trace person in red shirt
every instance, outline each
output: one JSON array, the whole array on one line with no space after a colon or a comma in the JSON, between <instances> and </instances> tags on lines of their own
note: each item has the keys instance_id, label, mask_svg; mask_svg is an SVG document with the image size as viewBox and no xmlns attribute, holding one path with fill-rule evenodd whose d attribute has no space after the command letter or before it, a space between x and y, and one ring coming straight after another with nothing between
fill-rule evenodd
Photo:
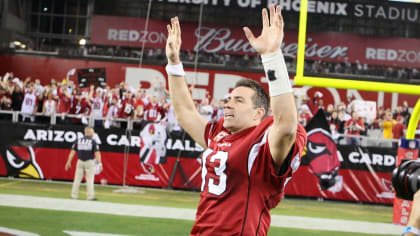
<instances>
[{"instance_id":1,"label":"person in red shirt","mask_svg":"<svg viewBox=\"0 0 420 236\"><path fill-rule=\"evenodd\" d=\"M260 36L255 37L248 27L243 28L250 44L261 56L268 83L270 99L261 84L253 80L243 79L238 81L226 101L223 118L214 124L202 117L195 106L187 87L180 59L181 41L181 30L177 16L171 19L171 25L167 25L168 31L166 49L169 89L173 106L179 123L195 142L205 149L202 155L202 179L200 199L196 215L196 219L190 234L191 236L202 235L267 235L271 220L269 211L281 201L286 185L299 167L302 153L307 140L305 129L297 122L297 111L285 61L280 48L283 40L283 20L279 6L270 5L270 20L267 11L263 8L263 29ZM273 116L267 117L270 104Z\"/></svg>"},{"instance_id":2,"label":"person in red shirt","mask_svg":"<svg viewBox=\"0 0 420 236\"><path fill-rule=\"evenodd\" d=\"M71 108L69 113L71 114L80 116L80 117L84 116L88 116L88 115L90 111L90 103L87 98L83 96L80 92L77 92L73 99ZM79 118L71 118L72 123L75 124L82 124L81 119Z\"/></svg>"},{"instance_id":3,"label":"person in red shirt","mask_svg":"<svg viewBox=\"0 0 420 236\"><path fill-rule=\"evenodd\" d=\"M404 117L402 116L398 116L397 118L397 122L396 124L392 126L392 129L393 139L399 139L404 136L404 131L406 128L406 127L404 123ZM398 142L393 141L393 147L396 148L398 148Z\"/></svg>"},{"instance_id":4,"label":"person in red shirt","mask_svg":"<svg viewBox=\"0 0 420 236\"><path fill-rule=\"evenodd\" d=\"M156 122L158 121L164 116L163 111L164 113L163 109L158 103L156 96L154 96L150 99L152 100L145 106L144 111L144 117L146 121Z\"/></svg>"},{"instance_id":5,"label":"person in red shirt","mask_svg":"<svg viewBox=\"0 0 420 236\"><path fill-rule=\"evenodd\" d=\"M143 100L142 99L142 93L141 91L137 91L135 94L135 97L134 108L135 110L138 106L142 106L140 107L144 108L144 104L145 105Z\"/></svg>"},{"instance_id":6,"label":"person in red shirt","mask_svg":"<svg viewBox=\"0 0 420 236\"><path fill-rule=\"evenodd\" d=\"M11 111L12 109L12 100L6 89L0 86L0 110L7 111ZM10 120L12 115L6 114L0 114L0 119L3 120Z\"/></svg>"},{"instance_id":7,"label":"person in red shirt","mask_svg":"<svg viewBox=\"0 0 420 236\"><path fill-rule=\"evenodd\" d=\"M354 136L360 136L360 131L364 131L365 129L365 127L363 123L359 118L357 112L352 112L352 119L348 120L344 125L344 129L347 131L347 135L352 135L352 136L347 138L347 144L350 145L359 145L360 143L360 138Z\"/></svg>"},{"instance_id":8,"label":"person in red shirt","mask_svg":"<svg viewBox=\"0 0 420 236\"><path fill-rule=\"evenodd\" d=\"M312 118L313 116L310 111L308 106L305 103L303 106L302 104L300 111L298 120L301 125L305 127Z\"/></svg>"},{"instance_id":9,"label":"person in red shirt","mask_svg":"<svg viewBox=\"0 0 420 236\"><path fill-rule=\"evenodd\" d=\"M67 124L67 123L71 123L70 119L64 116L67 115L69 113L71 106L71 96L67 89L67 87L66 85L62 85L58 87L57 86L58 105L58 113L61 114L61 118L57 120L59 121L59 122Z\"/></svg>"},{"instance_id":10,"label":"person in red shirt","mask_svg":"<svg viewBox=\"0 0 420 236\"><path fill-rule=\"evenodd\" d=\"M133 116L134 122L133 124L134 128L142 130L142 129L144 126L144 111L145 105L142 98L143 96L141 91L137 91L135 97L134 110L134 114Z\"/></svg>"},{"instance_id":11,"label":"person in red shirt","mask_svg":"<svg viewBox=\"0 0 420 236\"><path fill-rule=\"evenodd\" d=\"M128 91L123 93L123 97L121 100L121 107L119 111L119 117L125 119L130 119L133 117L134 109L134 104L135 102L131 91L129 89Z\"/></svg>"}]
</instances>

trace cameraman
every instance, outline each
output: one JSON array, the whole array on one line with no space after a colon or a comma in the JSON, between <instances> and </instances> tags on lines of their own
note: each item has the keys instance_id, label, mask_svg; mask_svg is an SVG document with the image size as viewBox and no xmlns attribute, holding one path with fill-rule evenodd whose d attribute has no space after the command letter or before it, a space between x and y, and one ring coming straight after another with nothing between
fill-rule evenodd
<instances>
[{"instance_id":1,"label":"cameraman","mask_svg":"<svg viewBox=\"0 0 420 236\"><path fill-rule=\"evenodd\" d=\"M415 194L413 198L413 201L411 213L407 225L402 234L402 236L420 236L420 190L418 190Z\"/></svg>"}]
</instances>

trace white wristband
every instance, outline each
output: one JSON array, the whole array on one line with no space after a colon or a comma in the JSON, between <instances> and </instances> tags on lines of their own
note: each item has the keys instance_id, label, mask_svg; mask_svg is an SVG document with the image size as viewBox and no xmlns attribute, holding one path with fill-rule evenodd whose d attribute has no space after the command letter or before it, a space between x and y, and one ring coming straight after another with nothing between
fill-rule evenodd
<instances>
[{"instance_id":1,"label":"white wristband","mask_svg":"<svg viewBox=\"0 0 420 236\"><path fill-rule=\"evenodd\" d=\"M182 63L180 63L176 65L170 65L168 64L165 68L168 75L177 76L185 76L185 74Z\"/></svg>"},{"instance_id":2,"label":"white wristband","mask_svg":"<svg viewBox=\"0 0 420 236\"><path fill-rule=\"evenodd\" d=\"M262 62L265 72L266 76L269 86L269 96L277 96L286 93L292 92L292 89L284 58L280 49L276 52L265 55L261 55Z\"/></svg>"}]
</instances>

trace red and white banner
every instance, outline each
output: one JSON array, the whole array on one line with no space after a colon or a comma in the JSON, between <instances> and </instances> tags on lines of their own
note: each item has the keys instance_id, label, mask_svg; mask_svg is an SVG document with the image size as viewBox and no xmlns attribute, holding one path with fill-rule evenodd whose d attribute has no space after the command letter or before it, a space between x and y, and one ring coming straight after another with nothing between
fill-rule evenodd
<instances>
[{"instance_id":1,"label":"red and white banner","mask_svg":"<svg viewBox=\"0 0 420 236\"><path fill-rule=\"evenodd\" d=\"M306 45L306 59L342 62L346 60L353 63L357 61L361 63L385 65L403 67L415 67L420 68L420 39L408 38L393 38L373 37L343 33L329 32L312 33L308 31ZM120 17L94 15L92 22L91 44L121 45L141 47L144 42L146 48L159 48L164 49L167 36L166 24L170 21L156 20L149 20L147 32L145 30L146 18ZM255 53L245 37L241 26L203 25L200 31L197 23L183 22L181 18L182 38L182 50L197 50L209 53L223 53L240 54ZM282 47L284 53L295 56L297 52L297 31L287 30ZM253 28L254 34L260 34L260 29Z\"/></svg>"},{"instance_id":2,"label":"red and white banner","mask_svg":"<svg viewBox=\"0 0 420 236\"><path fill-rule=\"evenodd\" d=\"M140 186L168 187L171 174L176 165L177 156L179 155L183 174L179 168L171 186L175 188L198 190L201 185L201 160L200 156L203 149L187 136L184 140L179 133L168 133L167 136L160 134L157 127L151 130L147 127L145 131L157 136L163 144L155 146L141 143L147 140L140 141L143 137L139 130L134 130L128 134L122 129L95 129L96 134L95 138L100 145L104 170L95 177L95 182L121 185L124 181L122 177L126 176L125 184ZM334 182L326 187L315 174L313 161L302 160L302 165L288 184L285 191L287 195L314 197L319 197L331 199L374 203L391 204L394 197L391 188L391 173L396 163L396 155L395 150L388 148L361 148L356 146L338 145L336 150L338 159L340 163L338 173L334 175ZM64 180L73 180L76 161L72 162L72 168L65 172L64 167L72 144L78 137L83 136L83 126L62 125L20 124L0 123L0 141L0 176L9 176L25 178ZM330 145L318 143L317 151L323 144L326 151L318 154L331 153ZM125 165L124 150L129 146L129 154ZM143 150L154 153L153 149L157 150L154 156L147 156ZM319 160L324 160L329 157L323 155ZM315 158L312 153L307 159ZM128 167L124 176L124 166ZM163 147L165 154L161 153Z\"/></svg>"}]
</instances>

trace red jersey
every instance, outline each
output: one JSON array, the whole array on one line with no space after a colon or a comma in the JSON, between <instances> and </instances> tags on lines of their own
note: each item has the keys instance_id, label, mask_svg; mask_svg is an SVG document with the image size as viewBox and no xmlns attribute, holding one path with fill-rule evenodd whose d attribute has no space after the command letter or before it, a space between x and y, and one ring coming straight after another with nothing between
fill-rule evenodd
<instances>
[{"instance_id":1,"label":"red jersey","mask_svg":"<svg viewBox=\"0 0 420 236\"><path fill-rule=\"evenodd\" d=\"M143 106L144 108L144 103L142 99L137 99L135 103L134 104L134 109L135 109L139 106Z\"/></svg>"},{"instance_id":2,"label":"red jersey","mask_svg":"<svg viewBox=\"0 0 420 236\"><path fill-rule=\"evenodd\" d=\"M299 116L299 123L303 126L305 127L312 118L312 115L308 113L300 113Z\"/></svg>"},{"instance_id":3,"label":"red jersey","mask_svg":"<svg viewBox=\"0 0 420 236\"><path fill-rule=\"evenodd\" d=\"M357 120L350 119L345 123L345 127L347 127L347 134L354 135L360 135L360 129L357 128L357 124L358 125L363 128L364 128L364 124L359 119Z\"/></svg>"},{"instance_id":4,"label":"red jersey","mask_svg":"<svg viewBox=\"0 0 420 236\"><path fill-rule=\"evenodd\" d=\"M83 114L88 113L90 108L89 104L85 98L79 100L75 98L76 99L73 99L72 105L70 110L70 114L74 114L78 115L79 114Z\"/></svg>"},{"instance_id":5,"label":"red jersey","mask_svg":"<svg viewBox=\"0 0 420 236\"><path fill-rule=\"evenodd\" d=\"M57 88L57 93L59 98L58 105L58 113L68 113L71 107L71 98L67 97L65 94L60 91L60 88Z\"/></svg>"},{"instance_id":6,"label":"red jersey","mask_svg":"<svg viewBox=\"0 0 420 236\"><path fill-rule=\"evenodd\" d=\"M123 100L122 99L121 106L119 113L119 117L122 118L124 118L131 117L134 111L134 105L133 107L134 101L133 99L127 99L127 98Z\"/></svg>"},{"instance_id":7,"label":"red jersey","mask_svg":"<svg viewBox=\"0 0 420 236\"><path fill-rule=\"evenodd\" d=\"M395 139L399 139L404 136L404 129L406 129L406 126L405 125L401 123L396 123L398 124L393 125L392 130L394 140Z\"/></svg>"},{"instance_id":8,"label":"red jersey","mask_svg":"<svg viewBox=\"0 0 420 236\"><path fill-rule=\"evenodd\" d=\"M208 123L205 132L205 139L208 144L208 148L202 155L202 174L201 197L197 211L196 219L190 235L249 235L266 235L271 221L269 210L275 207L280 202L286 185L294 172L299 168L302 152L306 144L306 132L302 126L298 125L295 144L281 168L275 166L269 149L268 138L268 132L273 122L273 117L267 117L260 124L237 133L233 134L223 128L223 118L214 124Z\"/></svg>"},{"instance_id":9,"label":"red jersey","mask_svg":"<svg viewBox=\"0 0 420 236\"><path fill-rule=\"evenodd\" d=\"M162 118L164 116L162 107L158 104L156 104L148 103L144 108L144 116L145 120L153 121L157 121L159 117L159 114Z\"/></svg>"}]
</instances>

